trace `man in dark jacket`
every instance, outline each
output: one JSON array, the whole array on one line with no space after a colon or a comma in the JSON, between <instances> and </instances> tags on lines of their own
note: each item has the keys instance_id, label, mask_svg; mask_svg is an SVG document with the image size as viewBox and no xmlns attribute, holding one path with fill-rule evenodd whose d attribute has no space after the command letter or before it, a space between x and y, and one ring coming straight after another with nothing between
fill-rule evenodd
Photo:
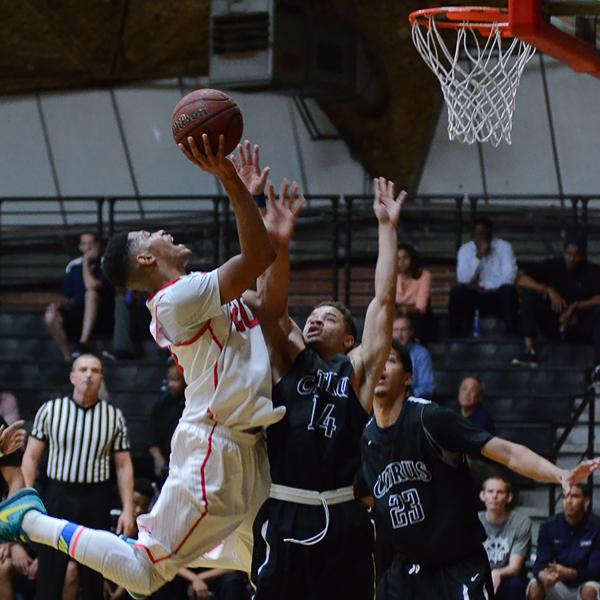
<instances>
[{"instance_id":1,"label":"man in dark jacket","mask_svg":"<svg viewBox=\"0 0 600 600\"><path fill-rule=\"evenodd\" d=\"M575 600L579 598L583 600L598 600L600 593L600 518L593 514L588 514L587 509L590 501L585 485L577 484L572 487L570 492L563 496L563 513L556 515L541 525L538 540L537 556L533 569L534 578L530 583L527 590L527 600Z\"/></svg>"},{"instance_id":2,"label":"man in dark jacket","mask_svg":"<svg viewBox=\"0 0 600 600\"><path fill-rule=\"evenodd\" d=\"M595 366L600 366L600 267L587 261L587 245L585 237L581 234L575 233L567 236L565 240L563 256L549 260L520 272L516 283L521 289L521 325L525 339L526 353L513 359L513 363L537 366L539 361L536 351L536 341L538 328L545 337L554 341L560 340L590 343L594 344ZM596 368L594 374L596 380L600 376L600 368Z\"/></svg>"}]
</instances>

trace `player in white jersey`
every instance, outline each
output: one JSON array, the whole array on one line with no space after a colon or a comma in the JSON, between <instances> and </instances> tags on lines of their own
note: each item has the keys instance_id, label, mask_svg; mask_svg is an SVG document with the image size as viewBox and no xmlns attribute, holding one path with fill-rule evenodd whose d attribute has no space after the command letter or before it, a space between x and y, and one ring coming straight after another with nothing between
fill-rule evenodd
<instances>
[{"instance_id":1,"label":"player in white jersey","mask_svg":"<svg viewBox=\"0 0 600 600\"><path fill-rule=\"evenodd\" d=\"M217 546L222 554L219 564L249 570L251 560L252 520L267 495L270 481L264 442L259 430L283 418L284 410L274 408L271 401L271 377L267 350L258 322L240 298L276 257L257 208L231 161L224 156L222 135L217 155L212 154L208 138L204 136L204 156L189 137L192 154L182 149L193 162L222 181L235 212L241 252L211 273L185 273L192 252L163 231L151 233L145 231L127 232L113 236L106 249L102 269L117 287L153 291L147 305L152 314L151 333L161 346L169 347L187 382L185 409L172 440L169 474L153 511L138 518L139 539L129 543L107 532L90 529L48 516L34 489L27 488L0 505L0 542L20 537L55 547L129 590L134 598L144 597L175 576L182 566L204 563L199 557Z\"/></svg>"}]
</instances>

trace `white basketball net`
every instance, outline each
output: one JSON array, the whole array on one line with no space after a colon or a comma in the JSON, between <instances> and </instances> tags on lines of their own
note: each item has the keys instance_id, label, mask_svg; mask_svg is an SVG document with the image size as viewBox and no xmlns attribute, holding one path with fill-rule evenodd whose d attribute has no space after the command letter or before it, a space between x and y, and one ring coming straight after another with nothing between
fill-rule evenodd
<instances>
[{"instance_id":1,"label":"white basketball net","mask_svg":"<svg viewBox=\"0 0 600 600\"><path fill-rule=\"evenodd\" d=\"M487 39L483 38L467 23L457 29L457 37L454 49L450 50L436 26L435 18L430 17L427 25L413 22L412 35L415 46L429 67L436 75L441 85L448 113L448 133L450 139L471 144L475 142L488 142L497 147L502 140L511 143L512 118L514 113L517 89L525 66L535 53L535 48L513 37L509 45L503 48L501 30L497 24L490 24L491 31Z\"/></svg>"}]
</instances>

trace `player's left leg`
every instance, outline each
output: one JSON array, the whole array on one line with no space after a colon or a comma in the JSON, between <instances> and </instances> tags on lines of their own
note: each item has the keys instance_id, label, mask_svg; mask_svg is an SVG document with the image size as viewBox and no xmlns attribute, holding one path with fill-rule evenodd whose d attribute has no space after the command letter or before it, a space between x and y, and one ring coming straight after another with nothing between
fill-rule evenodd
<instances>
[{"instance_id":1,"label":"player's left leg","mask_svg":"<svg viewBox=\"0 0 600 600\"><path fill-rule=\"evenodd\" d=\"M473 555L451 566L441 569L441 580L445 594L438 597L452 600L456 597L467 600L490 600L494 598L492 578L489 561L482 545Z\"/></svg>"}]
</instances>

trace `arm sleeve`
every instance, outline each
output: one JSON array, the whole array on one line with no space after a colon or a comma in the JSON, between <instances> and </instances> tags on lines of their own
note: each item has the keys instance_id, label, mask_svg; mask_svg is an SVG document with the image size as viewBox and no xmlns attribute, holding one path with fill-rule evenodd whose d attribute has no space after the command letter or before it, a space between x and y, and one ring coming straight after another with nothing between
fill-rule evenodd
<instances>
[{"instance_id":1,"label":"arm sleeve","mask_svg":"<svg viewBox=\"0 0 600 600\"><path fill-rule=\"evenodd\" d=\"M471 242L465 244L459 249L457 257L457 272L456 270L457 282L460 284L468 284L472 282L479 267L480 261L473 252Z\"/></svg>"},{"instance_id":2,"label":"arm sleeve","mask_svg":"<svg viewBox=\"0 0 600 600\"><path fill-rule=\"evenodd\" d=\"M418 281L418 286L415 305L417 309L424 312L427 308L429 304L431 295L431 273L427 270L423 270L421 276Z\"/></svg>"},{"instance_id":3,"label":"arm sleeve","mask_svg":"<svg viewBox=\"0 0 600 600\"><path fill-rule=\"evenodd\" d=\"M50 402L46 402L39 409L35 416L32 428L31 435L37 439L43 441L48 441L49 436L48 433L48 419L50 408Z\"/></svg>"},{"instance_id":4,"label":"arm sleeve","mask_svg":"<svg viewBox=\"0 0 600 600\"><path fill-rule=\"evenodd\" d=\"M546 568L553 559L551 540L548 523L543 523L540 528L538 537L537 554L535 563L532 570L535 577L537 577L540 571Z\"/></svg>"},{"instance_id":5,"label":"arm sleeve","mask_svg":"<svg viewBox=\"0 0 600 600\"><path fill-rule=\"evenodd\" d=\"M515 282L518 269L515 255L511 244L503 240L501 253L501 276L500 274L501 285L513 285Z\"/></svg>"},{"instance_id":6,"label":"arm sleeve","mask_svg":"<svg viewBox=\"0 0 600 600\"><path fill-rule=\"evenodd\" d=\"M127 429L125 420L121 410L117 408L115 409L116 429L113 445L113 452L126 451L130 450L130 446L127 433Z\"/></svg>"},{"instance_id":7,"label":"arm sleeve","mask_svg":"<svg viewBox=\"0 0 600 600\"><path fill-rule=\"evenodd\" d=\"M170 343L177 344L184 343L195 335L205 322L222 313L217 269L207 273L196 272L183 277L165 291L156 306L156 318L159 324L161 331Z\"/></svg>"},{"instance_id":8,"label":"arm sleeve","mask_svg":"<svg viewBox=\"0 0 600 600\"><path fill-rule=\"evenodd\" d=\"M530 519L522 515L522 518L515 532L515 535L512 547L510 553L522 556L527 557L529 553L531 542L531 534L532 524Z\"/></svg>"},{"instance_id":9,"label":"arm sleeve","mask_svg":"<svg viewBox=\"0 0 600 600\"><path fill-rule=\"evenodd\" d=\"M583 583L591 580L596 581L600 581L600 532L597 532L593 543L592 549L589 555L587 566L584 568L578 569L578 583Z\"/></svg>"},{"instance_id":10,"label":"arm sleeve","mask_svg":"<svg viewBox=\"0 0 600 600\"><path fill-rule=\"evenodd\" d=\"M432 403L425 407L423 413L423 425L427 434L432 442L443 449L452 452L470 454L480 454L481 449L493 436L488 432L473 425L461 415L445 407L441 407Z\"/></svg>"}]
</instances>

